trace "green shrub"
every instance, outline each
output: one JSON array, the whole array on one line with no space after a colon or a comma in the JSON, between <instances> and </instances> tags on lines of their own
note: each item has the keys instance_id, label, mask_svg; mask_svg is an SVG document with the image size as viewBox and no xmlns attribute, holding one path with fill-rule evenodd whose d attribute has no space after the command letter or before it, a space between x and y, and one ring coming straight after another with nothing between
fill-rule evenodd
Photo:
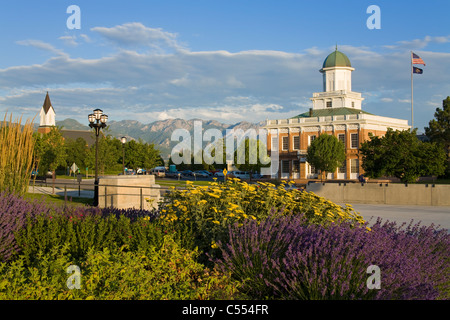
<instances>
[{"instance_id":1,"label":"green shrub","mask_svg":"<svg viewBox=\"0 0 450 320\"><path fill-rule=\"evenodd\" d=\"M55 213L53 214L43 214L27 220L26 226L16 234L16 240L27 265L31 264L38 252L48 253L53 247L58 246L67 245L68 251L75 261L81 261L85 258L89 248L96 250L103 250L103 248L108 248L114 250L127 244L129 250L135 251L139 249L147 249L152 246L162 246L163 235L168 232L156 221L151 222L143 218L139 218L132 222L130 218L121 215L117 217L115 216L102 217L101 215L88 215L82 216L78 215L68 216L64 214Z\"/></svg>"},{"instance_id":2,"label":"green shrub","mask_svg":"<svg viewBox=\"0 0 450 320\"><path fill-rule=\"evenodd\" d=\"M66 282L71 275L66 273L67 267L73 263L70 256L68 245L54 247L45 254L40 252L31 266L25 267L25 259L23 255L11 262L0 264L0 299L6 300L13 299L99 299L106 300L119 299L146 300L155 299L159 300L166 299L231 299L235 297L237 290L237 283L231 281L229 277L216 270L205 269L203 265L195 261L198 251L190 251L180 247L168 234L163 239L161 248L153 247L136 251L127 251L127 244L121 248L111 250L107 248L100 250L89 249L85 260L79 264L81 274L80 289L69 289Z\"/></svg>"}]
</instances>

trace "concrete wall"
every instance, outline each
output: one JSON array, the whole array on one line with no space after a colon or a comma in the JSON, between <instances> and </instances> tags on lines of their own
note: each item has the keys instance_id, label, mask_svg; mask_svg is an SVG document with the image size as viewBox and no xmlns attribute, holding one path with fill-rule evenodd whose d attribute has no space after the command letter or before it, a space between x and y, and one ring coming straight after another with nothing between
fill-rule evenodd
<instances>
[{"instance_id":1,"label":"concrete wall","mask_svg":"<svg viewBox=\"0 0 450 320\"><path fill-rule=\"evenodd\" d=\"M137 176L107 176L99 178L99 208L112 207L123 209L132 208L150 210L159 207L157 203L160 199L160 194L159 185L155 184L155 175L139 175ZM149 202L145 199L152 199L153 201Z\"/></svg>"},{"instance_id":2,"label":"concrete wall","mask_svg":"<svg viewBox=\"0 0 450 320\"><path fill-rule=\"evenodd\" d=\"M325 183L312 183L307 186L306 190L328 199L334 202L341 203L389 204L392 205L410 205L433 206L450 206L450 185L437 185L427 184L411 184L407 185L403 184L368 183L364 184L358 183Z\"/></svg>"}]
</instances>

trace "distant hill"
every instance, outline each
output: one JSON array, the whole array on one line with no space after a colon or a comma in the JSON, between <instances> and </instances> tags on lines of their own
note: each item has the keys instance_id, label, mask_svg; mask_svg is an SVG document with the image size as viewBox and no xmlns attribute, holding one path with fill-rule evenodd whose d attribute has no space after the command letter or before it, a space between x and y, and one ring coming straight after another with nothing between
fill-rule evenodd
<instances>
[{"instance_id":1,"label":"distant hill","mask_svg":"<svg viewBox=\"0 0 450 320\"><path fill-rule=\"evenodd\" d=\"M89 126L84 125L80 123L76 120L68 118L69 119L67 119L60 121L56 121L56 125L59 127L63 127L63 129L70 130L90 130Z\"/></svg>"},{"instance_id":2,"label":"distant hill","mask_svg":"<svg viewBox=\"0 0 450 320\"><path fill-rule=\"evenodd\" d=\"M148 124L144 124L136 120L130 120L112 121L108 122L108 126L105 133L118 138L124 136L129 139L142 140L149 143L153 143L161 152L163 158L167 159L172 149L178 142L172 142L171 137L174 130L179 129L184 129L188 130L193 138L194 126L194 120L174 119L166 119L168 120L156 121ZM234 124L226 124L213 120L202 120L202 126L203 132L211 128L220 130L224 137L227 129L242 129L244 132L249 129L257 129L261 127L263 123L252 123L244 121ZM68 130L90 130L88 126L84 125L73 119L64 119L66 120L56 122L56 125Z\"/></svg>"}]
</instances>

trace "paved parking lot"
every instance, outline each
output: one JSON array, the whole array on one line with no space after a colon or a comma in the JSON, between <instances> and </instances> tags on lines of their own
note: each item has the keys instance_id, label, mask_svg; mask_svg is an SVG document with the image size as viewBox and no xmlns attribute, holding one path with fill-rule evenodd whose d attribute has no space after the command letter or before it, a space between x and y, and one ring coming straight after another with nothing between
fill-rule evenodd
<instances>
[{"instance_id":1,"label":"paved parking lot","mask_svg":"<svg viewBox=\"0 0 450 320\"><path fill-rule=\"evenodd\" d=\"M408 223L413 219L415 223L421 221L421 225L440 225L440 227L446 229L450 232L450 207L442 206L411 206L395 205L373 204L352 204L353 208L361 214L366 221L372 218L373 223L379 217L385 220L393 221L401 223L405 222Z\"/></svg>"}]
</instances>

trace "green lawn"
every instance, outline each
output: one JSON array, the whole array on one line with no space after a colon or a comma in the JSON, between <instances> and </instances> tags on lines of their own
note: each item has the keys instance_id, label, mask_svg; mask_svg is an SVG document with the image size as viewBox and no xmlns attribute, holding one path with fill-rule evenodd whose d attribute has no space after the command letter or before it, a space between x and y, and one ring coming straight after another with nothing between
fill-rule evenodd
<instances>
[{"instance_id":1,"label":"green lawn","mask_svg":"<svg viewBox=\"0 0 450 320\"><path fill-rule=\"evenodd\" d=\"M63 206L65 205L65 201L64 196L53 195L41 194L30 193L26 193L24 197L32 200L37 199L37 200L41 200L41 199L48 203L53 203L57 205ZM83 198L73 197L72 198L70 203L70 197L68 197L66 205L71 206L81 206L88 205L92 204L92 199L87 198Z\"/></svg>"}]
</instances>

